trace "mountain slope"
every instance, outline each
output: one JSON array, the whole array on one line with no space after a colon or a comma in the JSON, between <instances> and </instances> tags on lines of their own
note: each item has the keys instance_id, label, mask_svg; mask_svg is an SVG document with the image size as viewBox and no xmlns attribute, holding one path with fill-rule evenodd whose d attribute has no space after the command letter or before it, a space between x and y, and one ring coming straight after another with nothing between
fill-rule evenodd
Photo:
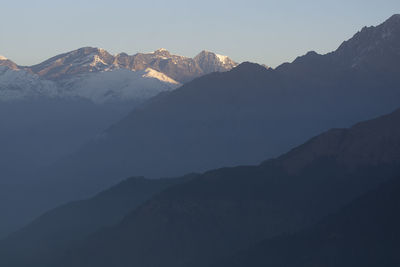
<instances>
[{"instance_id":1,"label":"mountain slope","mask_svg":"<svg viewBox=\"0 0 400 267\"><path fill-rule=\"evenodd\" d=\"M315 266L339 266L343 267L358 266L398 266L400 262L399 251L400 230L399 232L400 217L398 212L400 207L400 181L397 179L386 184L354 201L336 213L327 217L323 221L307 230L291 235L284 236L265 241L232 257L224 262L220 262L212 266L244 267L249 266L284 266L288 267Z\"/></svg>"},{"instance_id":2,"label":"mountain slope","mask_svg":"<svg viewBox=\"0 0 400 267\"><path fill-rule=\"evenodd\" d=\"M49 97L49 98L57 96L60 93L55 83L50 81L42 80L39 76L24 70L14 69L11 67L6 65L4 66L0 66L0 101L3 102L4 101L17 100L29 98L39 98L43 96Z\"/></svg>"},{"instance_id":3,"label":"mountain slope","mask_svg":"<svg viewBox=\"0 0 400 267\"><path fill-rule=\"evenodd\" d=\"M177 179L168 178L164 179L152 180L141 178L130 178L90 199L69 203L44 214L31 223L27 226L0 242L0 256L2 263L8 262L7 265L12 266L28 264L34 266L42 259L50 260L48 256L50 255L55 258L58 252L85 238L87 236L101 229L118 223L124 216L157 193L167 188L191 179L195 175L190 175L185 177ZM21 251L25 251L22 256Z\"/></svg>"},{"instance_id":4,"label":"mountain slope","mask_svg":"<svg viewBox=\"0 0 400 267\"><path fill-rule=\"evenodd\" d=\"M62 82L61 88L63 88L63 94L58 97L80 98L87 99L97 104L102 104L131 102L133 108L138 103L142 103L160 93L171 91L180 86L179 83L165 75L150 68L134 72L124 69L118 69L110 71L92 73L75 77L72 79Z\"/></svg>"},{"instance_id":5,"label":"mountain slope","mask_svg":"<svg viewBox=\"0 0 400 267\"><path fill-rule=\"evenodd\" d=\"M117 225L94 234L81 243L73 246L65 252L64 256L49 265L54 266L162 266L204 266L220 260L261 241L288 233L294 233L315 224L323 218L343 207L353 200L377 187L386 181L397 178L400 173L400 158L398 154L400 142L400 109L391 114L358 124L349 129L338 129L324 133L277 159L264 162L258 166L247 166L220 169L207 172L186 183L177 185L165 190L131 212Z\"/></svg>"}]
</instances>

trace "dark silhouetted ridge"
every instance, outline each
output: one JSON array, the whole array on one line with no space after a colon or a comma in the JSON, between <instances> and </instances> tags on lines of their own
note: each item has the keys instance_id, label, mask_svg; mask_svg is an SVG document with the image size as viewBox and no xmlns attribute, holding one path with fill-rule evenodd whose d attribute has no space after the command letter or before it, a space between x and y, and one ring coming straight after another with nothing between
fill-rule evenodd
<instances>
[{"instance_id":1,"label":"dark silhouetted ridge","mask_svg":"<svg viewBox=\"0 0 400 267\"><path fill-rule=\"evenodd\" d=\"M386 182L400 177L400 158L397 153L382 153L382 145L395 151L400 141L400 109L391 114L358 124L347 130L332 130L314 138L280 158L268 161L256 166L244 166L211 170L189 181L170 187L156 195L129 213L122 221L113 227L102 230L64 251L64 255L52 262L50 266L125 266L129 265L154 267L161 266L170 267L205 266L231 258L236 259L235 253L252 247L261 242L272 242L272 256L265 259L276 259L278 264L292 261L284 248L290 248L290 256L304 260L294 248L301 243L301 251L312 254L306 259L312 259L311 263L325 262L325 255L342 257L338 249L332 250L329 239L325 240L325 228L330 238L330 227L340 224L342 219L348 220L351 224L344 224L337 231L349 231L344 228L354 229L362 216L386 215L381 218L398 218L391 207L387 210L381 208L381 196L377 199L376 205L371 207L371 215L363 213L369 205L347 211L345 216L340 215L341 210L358 198L377 188ZM358 228L366 234L346 235L342 241L338 238L337 244L349 243L350 248L368 238L371 242L365 244L355 255L359 258L369 248L377 248L384 252L386 248L395 249L388 244L376 243L381 227L374 228L374 223L365 221L365 228ZM306 232L325 220L329 223L308 239ZM295 237L294 242L286 243L285 238L293 234L301 237L300 241ZM386 220L377 219L378 226ZM368 236L368 229L376 229L372 233ZM320 237L323 246L319 249ZM376 197L368 198L370 203ZM378 260L383 254L376 254ZM389 232L382 231L383 237ZM379 195L395 196L384 193ZM308 241L311 249L307 250ZM281 242L275 245L274 240ZM360 262L364 262L364 258L360 258ZM374 259L372 256L365 259Z\"/></svg>"}]
</instances>

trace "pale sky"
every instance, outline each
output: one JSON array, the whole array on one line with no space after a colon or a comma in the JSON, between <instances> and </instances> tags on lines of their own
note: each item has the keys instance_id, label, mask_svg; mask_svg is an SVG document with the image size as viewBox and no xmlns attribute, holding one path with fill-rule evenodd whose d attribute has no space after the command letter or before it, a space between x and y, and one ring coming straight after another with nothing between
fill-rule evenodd
<instances>
[{"instance_id":1,"label":"pale sky","mask_svg":"<svg viewBox=\"0 0 400 267\"><path fill-rule=\"evenodd\" d=\"M310 50L314 50L319 53L327 53L337 48L341 42L349 38L364 26L378 25L395 13L400 13L400 0L339 0L335 1L313 0L266 0L262 1L254 0L239 1L231 0L204 0L200 1L178 0L165 1L157 0L146 0L138 1L116 0L111 1L101 0L96 1L86 0L28 0L0 0L1 21L0 26L0 54L22 65L36 64L52 56L86 46L101 47L114 54L121 52L132 54L139 52L150 52L162 47L176 54L192 57L202 50L207 50L226 55L239 62L250 61L264 64L274 67L284 62L291 61Z\"/></svg>"}]
</instances>

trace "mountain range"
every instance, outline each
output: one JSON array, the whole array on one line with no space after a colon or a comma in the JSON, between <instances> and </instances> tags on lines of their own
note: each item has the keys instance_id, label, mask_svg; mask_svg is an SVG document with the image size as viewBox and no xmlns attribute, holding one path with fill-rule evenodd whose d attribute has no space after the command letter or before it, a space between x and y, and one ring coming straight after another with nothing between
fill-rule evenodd
<instances>
[{"instance_id":1,"label":"mountain range","mask_svg":"<svg viewBox=\"0 0 400 267\"><path fill-rule=\"evenodd\" d=\"M193 58L189 58L171 54L165 49L160 49L152 53L140 53L130 56L125 53L121 53L114 56L102 48L85 47L73 51L55 56L39 64L31 66L21 66L2 56L0 60L0 100L4 101L25 98L46 96L52 98L78 97L90 100L96 103L101 103L112 101L144 100L161 92L174 89L184 83L206 74L218 71L227 71L238 65L228 57L209 52L203 51Z\"/></svg>"},{"instance_id":2,"label":"mountain range","mask_svg":"<svg viewBox=\"0 0 400 267\"><path fill-rule=\"evenodd\" d=\"M85 48L61 55L32 67L19 66L1 56L2 97L15 93L14 98L3 98L0 107L1 130L0 179L0 231L8 236L0 240L0 266L17 267L68 267L145 266L149 267L260 266L399 266L400 155L400 15L394 15L380 25L364 28L332 52L324 55L311 52L275 69L247 62L237 65L226 57L204 52L192 59L172 55L163 49L147 54L113 56L101 49ZM120 89L123 82L140 84L141 91ZM155 90L155 85L173 84L179 88ZM33 94L17 94L21 88L32 88ZM112 125L103 131L99 128L107 122ZM79 91L79 96L64 95ZM156 83L145 88L150 80ZM112 86L112 92L102 90ZM27 79L31 87L24 86ZM152 96L150 90L158 91Z\"/></svg>"},{"instance_id":3,"label":"mountain range","mask_svg":"<svg viewBox=\"0 0 400 267\"><path fill-rule=\"evenodd\" d=\"M359 121L391 112L400 105L400 18L395 15L379 26L365 28L344 43L334 52L324 55L310 52L291 63L286 63L272 70L253 63L243 63L230 71L213 73L196 79L169 93L160 95L152 99L87 143L79 151L56 163L41 176L55 177L60 184L65 179L70 183L73 176L78 184L90 180L103 186L118 179L135 174L150 177L177 176L189 172L200 172L214 168L244 164L254 164L266 158L274 157L303 142L308 138L333 127L347 127ZM391 58L382 63L382 58ZM92 189L94 193L100 187Z\"/></svg>"}]
</instances>

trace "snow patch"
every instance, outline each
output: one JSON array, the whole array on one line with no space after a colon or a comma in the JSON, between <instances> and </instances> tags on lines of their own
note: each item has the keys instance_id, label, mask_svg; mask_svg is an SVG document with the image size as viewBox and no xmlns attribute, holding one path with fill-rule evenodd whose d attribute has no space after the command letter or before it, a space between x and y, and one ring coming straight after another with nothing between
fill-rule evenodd
<instances>
[{"instance_id":1,"label":"snow patch","mask_svg":"<svg viewBox=\"0 0 400 267\"><path fill-rule=\"evenodd\" d=\"M228 59L228 56L227 56L216 54L217 57L221 63L225 64L227 59Z\"/></svg>"},{"instance_id":2,"label":"snow patch","mask_svg":"<svg viewBox=\"0 0 400 267\"><path fill-rule=\"evenodd\" d=\"M168 77L159 76L156 71L152 70L131 71L126 69L111 70L113 71L93 73L86 75L84 75L73 81L69 85L65 84L64 87L65 88L64 93L72 97L80 97L88 99L98 104L110 102L136 100L143 100L154 96L159 93L172 90L177 88L179 84L171 82L174 81Z\"/></svg>"},{"instance_id":3,"label":"snow patch","mask_svg":"<svg viewBox=\"0 0 400 267\"><path fill-rule=\"evenodd\" d=\"M145 74L141 77L153 78L157 79L160 81L172 84L178 85L179 83L166 75L151 68L147 68L145 71Z\"/></svg>"},{"instance_id":4,"label":"snow patch","mask_svg":"<svg viewBox=\"0 0 400 267\"><path fill-rule=\"evenodd\" d=\"M48 97L56 97L60 93L55 83L50 81L40 79L39 75L32 74L26 71L22 70L14 70L7 68L9 67L0 66L0 100L4 101L22 99L45 96Z\"/></svg>"},{"instance_id":5,"label":"snow patch","mask_svg":"<svg viewBox=\"0 0 400 267\"><path fill-rule=\"evenodd\" d=\"M0 101L6 101L37 98L49 98L70 99L81 98L86 99L98 104L123 101L142 101L154 96L162 92L169 91L176 89L180 84L166 75L152 69L148 69L139 71L133 71L125 69L117 69L108 71L96 72L75 76L70 79L63 80L56 82L45 80L36 75L23 70L16 71L0 65Z\"/></svg>"},{"instance_id":6,"label":"snow patch","mask_svg":"<svg viewBox=\"0 0 400 267\"><path fill-rule=\"evenodd\" d=\"M94 55L94 59L92 63L91 62L90 66L94 67L98 66L99 63L105 66L109 65L101 59L98 55Z\"/></svg>"},{"instance_id":7,"label":"snow patch","mask_svg":"<svg viewBox=\"0 0 400 267\"><path fill-rule=\"evenodd\" d=\"M1 55L0 55L0 60L7 60L9 59L5 57Z\"/></svg>"}]
</instances>

